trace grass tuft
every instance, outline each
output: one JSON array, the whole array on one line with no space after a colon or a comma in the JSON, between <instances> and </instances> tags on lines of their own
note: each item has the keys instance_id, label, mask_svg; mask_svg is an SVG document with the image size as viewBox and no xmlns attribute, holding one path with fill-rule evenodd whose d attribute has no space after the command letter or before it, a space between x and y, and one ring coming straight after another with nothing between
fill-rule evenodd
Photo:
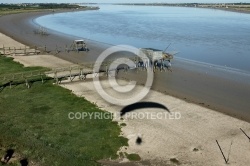
<instances>
[{"instance_id":1,"label":"grass tuft","mask_svg":"<svg viewBox=\"0 0 250 166\"><path fill-rule=\"evenodd\" d=\"M137 154L133 154L135 153L129 154L125 153L125 154L128 160L129 159L131 161L140 161L141 159L141 157Z\"/></svg>"}]
</instances>

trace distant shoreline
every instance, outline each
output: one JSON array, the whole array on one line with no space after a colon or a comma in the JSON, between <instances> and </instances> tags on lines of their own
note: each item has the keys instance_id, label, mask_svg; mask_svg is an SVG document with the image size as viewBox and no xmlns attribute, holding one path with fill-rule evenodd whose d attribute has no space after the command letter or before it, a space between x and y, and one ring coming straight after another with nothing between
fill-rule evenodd
<instances>
[{"instance_id":1,"label":"distant shoreline","mask_svg":"<svg viewBox=\"0 0 250 166\"><path fill-rule=\"evenodd\" d=\"M154 6L171 7L185 7L194 8L211 9L220 10L233 12L242 13L250 14L250 4L244 5L234 5L231 3L221 5L215 4L209 4L191 3L178 3L174 4L156 3L124 3L122 4L114 4L116 5L120 5L143 6Z\"/></svg>"},{"instance_id":2,"label":"distant shoreline","mask_svg":"<svg viewBox=\"0 0 250 166\"><path fill-rule=\"evenodd\" d=\"M229 8L215 8L209 7L206 9L212 9L226 11L240 13L250 14L250 10L240 10Z\"/></svg>"}]
</instances>

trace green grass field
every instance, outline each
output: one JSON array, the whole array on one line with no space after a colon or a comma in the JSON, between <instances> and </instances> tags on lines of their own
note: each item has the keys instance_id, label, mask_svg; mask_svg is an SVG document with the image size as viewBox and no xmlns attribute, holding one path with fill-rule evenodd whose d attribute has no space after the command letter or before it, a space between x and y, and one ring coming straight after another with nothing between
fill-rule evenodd
<instances>
[{"instance_id":1,"label":"green grass field","mask_svg":"<svg viewBox=\"0 0 250 166\"><path fill-rule=\"evenodd\" d=\"M56 85L52 85L53 81L47 81L43 84L39 81L32 84L31 88L28 90L24 84L18 85L11 88L5 87L0 93L0 158L4 154L4 150L10 148L14 149L18 154L42 165L47 165L51 166L55 165L62 166L77 165L81 166L94 165L100 165L97 161L101 159L117 158L116 153L121 146L127 146L127 138L119 137L121 130L118 124L110 119L93 119L87 118L79 120L71 120L67 117L69 112L86 112L91 113L96 112L105 113L93 104L82 98L77 97L68 90ZM0 75L9 72L16 72L41 69L40 67L29 68L25 68L20 64L13 62L11 58L0 56Z\"/></svg>"}]
</instances>

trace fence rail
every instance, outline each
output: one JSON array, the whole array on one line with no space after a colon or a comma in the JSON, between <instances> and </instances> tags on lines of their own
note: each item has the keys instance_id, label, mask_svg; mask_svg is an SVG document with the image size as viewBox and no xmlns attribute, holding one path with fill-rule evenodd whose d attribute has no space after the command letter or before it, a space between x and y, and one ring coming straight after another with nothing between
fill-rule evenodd
<instances>
[{"instance_id":1,"label":"fence rail","mask_svg":"<svg viewBox=\"0 0 250 166\"><path fill-rule=\"evenodd\" d=\"M44 47L35 47L37 46L31 47L24 46L22 47L7 47L3 45L4 46L0 47L0 54L7 55L36 55L41 53L42 52L38 49L44 49Z\"/></svg>"},{"instance_id":2,"label":"fence rail","mask_svg":"<svg viewBox=\"0 0 250 166\"><path fill-rule=\"evenodd\" d=\"M41 80L43 83L44 79L54 79L58 85L63 79L68 79L71 81L73 81L75 77L79 77L79 80L83 80L86 79L86 76L92 74L105 73L107 77L111 71L118 71L122 70L126 71L130 69L145 70L151 70L158 71L156 70L164 71L162 70L167 71L163 66L159 66L147 60L149 59L141 59L138 57L133 57L125 60L124 59L120 60L119 59L106 61L101 63L102 62L90 63L83 63L81 64L62 67L52 68L48 70L41 70L29 71L17 73L12 73L8 74L0 75L0 88L3 87L10 85L16 84L25 83L29 89L29 86L30 88L29 82ZM119 67L120 64L126 64L126 62L131 62L131 61L135 63L129 63L132 65L126 65L122 67L121 66ZM98 70L94 71L96 64L100 67ZM111 65L118 66L116 67L111 68ZM141 65L141 61L142 63L144 65Z\"/></svg>"}]
</instances>

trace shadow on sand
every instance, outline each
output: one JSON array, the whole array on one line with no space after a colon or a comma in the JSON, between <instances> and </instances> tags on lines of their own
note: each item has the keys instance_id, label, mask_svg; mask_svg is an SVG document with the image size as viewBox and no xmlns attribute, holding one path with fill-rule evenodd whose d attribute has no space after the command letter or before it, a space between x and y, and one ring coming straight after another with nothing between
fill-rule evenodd
<instances>
[{"instance_id":1,"label":"shadow on sand","mask_svg":"<svg viewBox=\"0 0 250 166\"><path fill-rule=\"evenodd\" d=\"M158 108L163 109L170 113L169 109L165 106L161 104L153 102L139 102L132 104L124 107L120 112L120 116L122 116L129 112L130 112L134 111L138 109L151 108Z\"/></svg>"}]
</instances>

